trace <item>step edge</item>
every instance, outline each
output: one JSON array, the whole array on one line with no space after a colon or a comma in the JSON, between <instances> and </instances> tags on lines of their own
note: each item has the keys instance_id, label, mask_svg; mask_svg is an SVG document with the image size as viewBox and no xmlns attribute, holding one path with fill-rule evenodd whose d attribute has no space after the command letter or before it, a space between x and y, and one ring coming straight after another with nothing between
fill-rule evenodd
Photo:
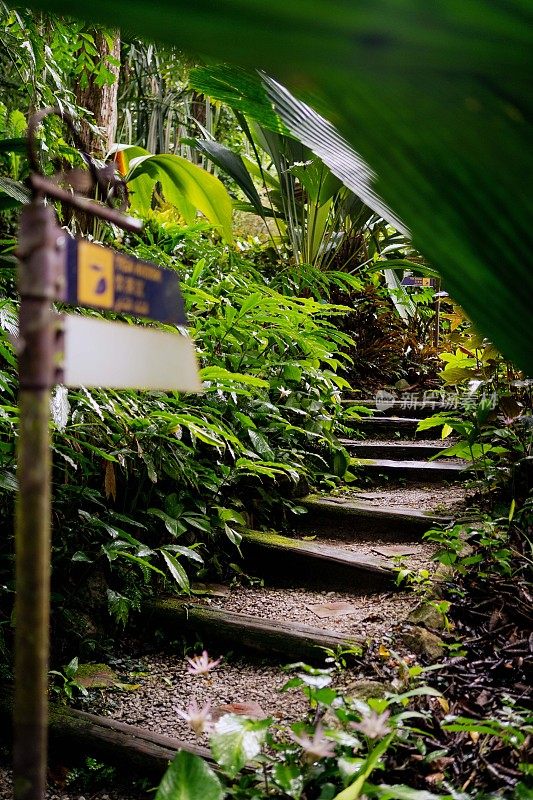
<instances>
[{"instance_id":1,"label":"step edge","mask_svg":"<svg viewBox=\"0 0 533 800\"><path fill-rule=\"evenodd\" d=\"M198 611L207 612L207 617L211 616L211 621L216 621L216 618L225 617L229 625L236 628L244 628L250 630L259 629L262 625L266 625L280 633L296 639L337 642L341 645L350 644L360 644L365 640L340 634L335 631L324 628L318 628L304 623L274 620L224 609L216 606L206 606L188 601L171 598L152 601L144 607L151 613L161 613L167 616L175 613L182 622L185 615L185 622L191 618L191 623L198 619L194 616L190 616L190 612Z\"/></svg>"},{"instance_id":2,"label":"step edge","mask_svg":"<svg viewBox=\"0 0 533 800\"><path fill-rule=\"evenodd\" d=\"M300 500L300 504L310 509L333 510L348 516L377 516L381 518L402 519L417 521L422 520L437 524L449 524L453 519L453 515L438 516L429 511L423 511L407 506L382 506L378 507L370 503L360 502L339 502L335 499L328 500L322 497L307 497Z\"/></svg>"},{"instance_id":3,"label":"step edge","mask_svg":"<svg viewBox=\"0 0 533 800\"><path fill-rule=\"evenodd\" d=\"M436 471L441 470L447 472L461 473L466 471L471 468L472 464L468 462L464 464L452 464L440 462L432 462L412 460L408 461L389 459L369 459L353 457L349 461L356 467L357 461L361 467L394 469L419 470Z\"/></svg>"},{"instance_id":4,"label":"step edge","mask_svg":"<svg viewBox=\"0 0 533 800\"><path fill-rule=\"evenodd\" d=\"M349 568L362 569L384 577L394 574L392 570L383 563L376 563L372 560L347 554L345 549L313 542L308 542L299 538L292 539L278 534L275 537L282 541L278 543L274 541L267 542L265 537L265 541L261 541L262 532L249 531L243 534L243 539L264 547L269 547L286 551L289 550L294 553L302 553L309 557L318 559L327 557L329 561Z\"/></svg>"}]
</instances>

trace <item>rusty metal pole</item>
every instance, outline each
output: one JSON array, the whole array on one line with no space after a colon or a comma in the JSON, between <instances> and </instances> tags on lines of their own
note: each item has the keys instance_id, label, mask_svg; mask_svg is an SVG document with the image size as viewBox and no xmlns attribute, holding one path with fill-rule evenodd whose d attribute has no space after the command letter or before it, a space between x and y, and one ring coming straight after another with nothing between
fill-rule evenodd
<instances>
[{"instance_id":1,"label":"rusty metal pole","mask_svg":"<svg viewBox=\"0 0 533 800\"><path fill-rule=\"evenodd\" d=\"M65 238L56 221L54 210L37 197L22 212L18 252L19 260L20 321L19 342L20 417L18 445L18 479L19 489L16 513L15 687L13 720L14 730L14 800L44 800L46 783L48 706L49 608L50 597L51 465L49 430L50 391L55 381L55 324L52 301L57 296L63 261L61 251Z\"/></svg>"},{"instance_id":2,"label":"rusty metal pole","mask_svg":"<svg viewBox=\"0 0 533 800\"><path fill-rule=\"evenodd\" d=\"M441 304L441 282L439 277L436 288L437 290L437 296L435 304L434 333L433 331L434 347L437 348L439 347L440 339L440 326Z\"/></svg>"}]
</instances>

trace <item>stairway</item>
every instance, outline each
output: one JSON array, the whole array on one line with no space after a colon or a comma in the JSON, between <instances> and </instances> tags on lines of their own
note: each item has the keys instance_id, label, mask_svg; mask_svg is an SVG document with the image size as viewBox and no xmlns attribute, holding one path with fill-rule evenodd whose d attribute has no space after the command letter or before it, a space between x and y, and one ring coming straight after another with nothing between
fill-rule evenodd
<instances>
[{"instance_id":1,"label":"stairway","mask_svg":"<svg viewBox=\"0 0 533 800\"><path fill-rule=\"evenodd\" d=\"M136 691L122 696L104 692L100 703L87 709L112 718L117 724L139 726L144 736L149 728L154 735L172 735L186 744L192 741L190 732L173 710L194 696L199 704L208 700L217 708L261 713L289 723L305 712L293 695L289 705L279 691L286 679L276 666L293 660L322 665L326 656L359 648L370 641L386 641L392 627L401 627L418 601L412 593L397 589L395 568L398 558L411 569L429 566L432 547L421 539L424 532L433 526L449 524L454 511L434 498L461 497L462 466L427 460L440 450L439 441L418 443L413 435L418 420L411 417L378 417L357 423L370 436L384 423L393 441L366 438L343 441L357 469L375 483L371 488L336 495L307 497L301 502L308 512L300 516L294 536L250 530L243 535L241 567L249 577L250 585L231 586L203 585L192 598L163 598L152 601L144 610L145 631L164 630L166 652L147 655L141 659L147 674ZM171 655L173 641L179 651L186 640L193 654L205 649L214 657L224 654L224 662L204 679L189 675L183 654Z\"/></svg>"},{"instance_id":2,"label":"stairway","mask_svg":"<svg viewBox=\"0 0 533 800\"><path fill-rule=\"evenodd\" d=\"M415 441L416 417L377 417L356 423L368 435L380 434L374 439L343 441L354 460L353 467L373 483L372 487L326 496L310 496L301 501L308 513L300 515L294 536L273 532L247 531L242 539L242 568L251 579L239 586L203 585L192 598L166 598L153 600L143 613L143 629L147 635L159 628L165 634L163 651L140 657L137 673L144 677L124 677L129 682L140 682L135 691L119 693L103 689L100 700L84 707L90 712L98 712L106 723L90 725L95 730L107 724L121 727L117 734L132 729L139 742L158 736L157 747L166 745L162 738L168 737L168 748L197 746L197 742L173 709L186 706L191 697L200 705L208 700L217 713L228 712L271 716L285 724L294 722L306 712L300 696L279 694L286 678L277 665L299 660L322 665L326 656L356 649L371 641L387 642L392 629L400 630L418 602L414 594L397 588L395 567L399 559L412 570L429 566L433 546L422 541L423 533L431 527L450 523L454 508L447 506L446 498L461 499L462 466L428 459L440 449L440 442ZM203 678L189 675L183 655L183 640L188 643L190 654L207 650L212 658L224 654L223 663ZM393 441L379 439L385 429Z\"/></svg>"}]
</instances>

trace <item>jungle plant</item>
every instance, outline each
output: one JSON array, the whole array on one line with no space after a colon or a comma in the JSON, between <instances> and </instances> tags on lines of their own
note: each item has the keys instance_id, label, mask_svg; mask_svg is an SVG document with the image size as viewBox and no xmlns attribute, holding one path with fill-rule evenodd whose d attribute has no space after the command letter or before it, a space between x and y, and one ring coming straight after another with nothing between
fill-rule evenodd
<instances>
[{"instance_id":1,"label":"jungle plant","mask_svg":"<svg viewBox=\"0 0 533 800\"><path fill-rule=\"evenodd\" d=\"M232 204L225 188L217 178L196 165L177 155L172 154L152 155L142 148L135 146L122 145L117 147L116 156L118 167L126 182L130 193L130 203L132 208L143 217L148 214L152 206L154 190L157 183L162 189L164 200L177 208L185 221L190 225L195 221L197 210L201 211L228 242L232 242Z\"/></svg>"},{"instance_id":2,"label":"jungle plant","mask_svg":"<svg viewBox=\"0 0 533 800\"><path fill-rule=\"evenodd\" d=\"M494 388L490 394L491 383L486 389L482 383L475 393L457 398L458 406L456 411L441 412L419 422L416 430L423 431L440 426L443 440L455 432L459 438L453 444L436 454L433 459L445 456L461 458L470 463L477 479L489 489L497 487L517 498L523 498L529 489L530 464L533 441L533 428L530 415L522 414L523 407L507 394L498 395Z\"/></svg>"},{"instance_id":3,"label":"jungle plant","mask_svg":"<svg viewBox=\"0 0 533 800\"><path fill-rule=\"evenodd\" d=\"M53 682L51 686L51 691L61 702L66 703L74 698L77 694L88 695L87 689L77 681L77 677L79 665L77 656L67 664L63 666L62 670L50 670L49 673L52 676Z\"/></svg>"},{"instance_id":4,"label":"jungle plant","mask_svg":"<svg viewBox=\"0 0 533 800\"><path fill-rule=\"evenodd\" d=\"M435 560L454 569L458 575L476 574L478 579L488 579L491 575L510 576L513 572L513 558L516 554L513 547L511 521L495 520L486 516L475 523L459 523L448 529L432 529L424 534L424 538L439 545L439 549L435 555ZM526 559L531 561L531 555L526 555Z\"/></svg>"},{"instance_id":5,"label":"jungle plant","mask_svg":"<svg viewBox=\"0 0 533 800\"><path fill-rule=\"evenodd\" d=\"M244 525L260 526L273 506L291 516L295 496L322 478L339 480L349 463L334 433L335 418L341 414L339 391L348 384L337 373L348 357L342 352L350 346L350 338L336 330L334 322L346 309L308 299L292 299L277 293L253 263L263 257L262 249L240 256L226 245L211 242L202 223L195 229L183 228L168 209L161 217L153 211L144 240L129 245L136 255L182 271L182 284L201 363L205 394L199 398L165 394L78 389L68 393L60 386L54 396L54 516L63 533L54 543L54 579L64 592L85 580L104 580L105 588L94 602L106 603L116 620L124 625L130 610L138 608L144 594L165 582L171 591L191 592L191 574L209 571L229 577ZM5 327L1 344L4 357L1 468L2 503L8 520L16 484L13 468L17 413L14 346L7 333L16 334L16 300L5 300L0 320Z\"/></svg>"},{"instance_id":6,"label":"jungle plant","mask_svg":"<svg viewBox=\"0 0 533 800\"><path fill-rule=\"evenodd\" d=\"M247 140L247 154L240 154L211 139L191 139L186 141L231 177L244 194L249 203L236 206L259 214L265 221L274 220L279 238L272 240L281 259L287 258L292 272L310 264L320 270L350 270L365 259L365 244L362 232L373 213L361 200L336 177L324 161L312 153L301 140L291 135L285 125L272 109L267 93L268 85L266 76L259 77L227 65L212 65L208 68L195 68L190 75L191 86L205 95L228 104L233 110ZM259 194L253 179L259 180L261 187ZM287 242L288 252L284 249L283 241ZM294 283L298 285L298 278L293 276Z\"/></svg>"},{"instance_id":7,"label":"jungle plant","mask_svg":"<svg viewBox=\"0 0 533 800\"><path fill-rule=\"evenodd\" d=\"M524 759L528 736L531 732L531 714L506 702L494 717L478 720L449 713L448 702L441 692L423 683L427 673L422 667L402 665L403 682L401 690L364 701L332 687L334 668L317 668L298 662L287 668L297 674L286 683L282 691L303 691L310 703L308 719L284 729L270 719L252 720L230 713L213 722L209 703L202 710L194 704L180 714L199 736L208 733L212 758L217 771L197 756L181 751L172 762L158 789L157 800L202 800L207 797L217 800L230 796L248 800L261 797L319 798L323 800L357 800L364 797L386 800L468 800L478 795L458 791L445 771L453 760L446 745L452 732L471 732L473 742L480 735L499 738L509 749L515 763ZM416 757L416 775L408 778L410 785L406 785L406 756L409 752ZM522 782L515 782L516 796L526 790L527 775ZM421 787L435 784L435 776L438 784L437 793Z\"/></svg>"}]
</instances>

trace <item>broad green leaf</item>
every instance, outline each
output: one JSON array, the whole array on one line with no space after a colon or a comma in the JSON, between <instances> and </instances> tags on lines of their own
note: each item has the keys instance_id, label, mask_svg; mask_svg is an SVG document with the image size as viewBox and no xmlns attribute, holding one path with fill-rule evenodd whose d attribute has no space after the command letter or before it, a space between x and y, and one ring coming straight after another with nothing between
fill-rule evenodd
<instances>
[{"instance_id":1,"label":"broad green leaf","mask_svg":"<svg viewBox=\"0 0 533 800\"><path fill-rule=\"evenodd\" d=\"M293 764L278 763L273 766L272 775L274 781L287 795L295 800L299 799L303 790L303 778L302 771L298 765Z\"/></svg>"},{"instance_id":2,"label":"broad green leaf","mask_svg":"<svg viewBox=\"0 0 533 800\"><path fill-rule=\"evenodd\" d=\"M376 261L372 267L366 268L369 273L381 271L386 268L397 271L403 271L408 270L416 273L420 275L438 278L439 274L435 269L406 259L397 259L392 258L379 261Z\"/></svg>"},{"instance_id":3,"label":"broad green leaf","mask_svg":"<svg viewBox=\"0 0 533 800\"><path fill-rule=\"evenodd\" d=\"M189 144L200 151L223 171L231 177L242 190L252 205L254 209L259 215L263 215L261 199L241 156L215 141L194 139L181 140Z\"/></svg>"},{"instance_id":4,"label":"broad green leaf","mask_svg":"<svg viewBox=\"0 0 533 800\"><path fill-rule=\"evenodd\" d=\"M213 3L207 0L146 3L135 0L119 0L112 4L98 0L80 10L87 20L115 25L118 19L127 19L128 31L149 39L163 40L179 47L275 74L291 91L304 90L320 113L331 121L377 176L373 189L412 232L414 244L440 273L445 287L484 334L490 337L500 351L528 372L533 373L533 351L530 345L530 302L533 277L528 263L533 241L531 223L533 204L526 176L533 174L531 106L529 95L532 73L533 8L528 0L496 4L491 0L469 0L468 4L448 0L424 5L423 15L418 0L376 0L372 4L337 0L296 0L244 5L236 0ZM65 15L77 12L67 0L31 0L30 6Z\"/></svg>"},{"instance_id":5,"label":"broad green leaf","mask_svg":"<svg viewBox=\"0 0 533 800\"><path fill-rule=\"evenodd\" d=\"M377 766L380 760L392 742L394 734L390 734L377 742L365 760L360 772L353 783L335 796L334 800L359 800L366 780Z\"/></svg>"},{"instance_id":6,"label":"broad green leaf","mask_svg":"<svg viewBox=\"0 0 533 800\"><path fill-rule=\"evenodd\" d=\"M188 577L183 567L173 555L163 549L160 550L160 551L173 578L181 589L186 593L190 593L190 586Z\"/></svg>"},{"instance_id":7,"label":"broad green leaf","mask_svg":"<svg viewBox=\"0 0 533 800\"><path fill-rule=\"evenodd\" d=\"M263 458L272 461L275 459L275 455L268 442L262 434L253 429L249 429L247 432L255 451Z\"/></svg>"},{"instance_id":8,"label":"broad green leaf","mask_svg":"<svg viewBox=\"0 0 533 800\"><path fill-rule=\"evenodd\" d=\"M268 381L254 376L231 372L225 368L213 366L204 368L200 371L200 377L202 381L226 383L239 383L259 388L268 388ZM232 390L229 386L227 390Z\"/></svg>"},{"instance_id":9,"label":"broad green leaf","mask_svg":"<svg viewBox=\"0 0 533 800\"><path fill-rule=\"evenodd\" d=\"M125 558L131 561L136 563L144 569L148 569L153 571L163 576L164 572L156 567L147 560L134 555L128 552L120 550L116 551L116 555L122 558Z\"/></svg>"},{"instance_id":10,"label":"broad green leaf","mask_svg":"<svg viewBox=\"0 0 533 800\"><path fill-rule=\"evenodd\" d=\"M155 796L155 800L223 800L225 793L218 777L206 761L200 757L182 750L174 758L163 777Z\"/></svg>"},{"instance_id":11,"label":"broad green leaf","mask_svg":"<svg viewBox=\"0 0 533 800\"><path fill-rule=\"evenodd\" d=\"M400 317L407 322L409 318L414 316L416 312L416 306L405 289L402 285L394 270L384 269L383 272L394 305Z\"/></svg>"},{"instance_id":12,"label":"broad green leaf","mask_svg":"<svg viewBox=\"0 0 533 800\"><path fill-rule=\"evenodd\" d=\"M256 292L248 296L243 302L240 308L239 313L241 315L245 315L256 306L260 305L262 299L262 295L258 292Z\"/></svg>"},{"instance_id":13,"label":"broad green leaf","mask_svg":"<svg viewBox=\"0 0 533 800\"><path fill-rule=\"evenodd\" d=\"M228 242L232 242L232 200L220 180L198 166L177 155L169 154L156 155L140 154L129 161L130 170L126 178L127 183L137 190L138 201L133 194L133 201L141 212L145 213L150 208L152 191L157 182L161 183L166 200L177 207L188 223L193 223L197 208L217 228ZM147 203L148 180L150 183L150 196ZM121 151L127 155L131 148L125 148ZM142 178L141 184L135 182Z\"/></svg>"},{"instance_id":14,"label":"broad green leaf","mask_svg":"<svg viewBox=\"0 0 533 800\"><path fill-rule=\"evenodd\" d=\"M27 153L27 140L23 137L17 137L13 138L9 138L0 140L0 154L9 153L9 152L24 155ZM26 121L24 117L24 126L26 126Z\"/></svg>"},{"instance_id":15,"label":"broad green leaf","mask_svg":"<svg viewBox=\"0 0 533 800\"><path fill-rule=\"evenodd\" d=\"M464 382L468 380L472 380L475 375L472 368L450 367L438 373L438 374L447 385L456 385Z\"/></svg>"},{"instance_id":16,"label":"broad green leaf","mask_svg":"<svg viewBox=\"0 0 533 800\"><path fill-rule=\"evenodd\" d=\"M142 215L146 215L151 210L154 183L150 175L140 175L133 180L129 180L128 185L129 201L132 209ZM111 152L115 157L119 170L124 177L129 174L131 162L135 159L151 155L148 151L138 146L128 145L117 145Z\"/></svg>"},{"instance_id":17,"label":"broad green leaf","mask_svg":"<svg viewBox=\"0 0 533 800\"><path fill-rule=\"evenodd\" d=\"M263 73L263 79L269 96L276 110L294 136L310 148L342 183L370 208L403 233L408 233L405 225L386 205L373 188L375 176L372 170L330 123L308 105L298 100L283 86ZM313 189L304 182L309 191Z\"/></svg>"},{"instance_id":18,"label":"broad green leaf","mask_svg":"<svg viewBox=\"0 0 533 800\"><path fill-rule=\"evenodd\" d=\"M4 204L5 208L10 202L14 207L16 206L25 204L29 202L31 195L27 188L20 182L4 176L0 176L0 199Z\"/></svg>"},{"instance_id":19,"label":"broad green leaf","mask_svg":"<svg viewBox=\"0 0 533 800\"><path fill-rule=\"evenodd\" d=\"M177 545L166 545L164 550L179 554L187 558L192 561L203 564L204 562L202 557L194 548Z\"/></svg>"},{"instance_id":20,"label":"broad green leaf","mask_svg":"<svg viewBox=\"0 0 533 800\"><path fill-rule=\"evenodd\" d=\"M151 508L146 512L159 518L164 522L165 526L171 535L177 537L186 531L186 527L180 521L169 515L160 509Z\"/></svg>"},{"instance_id":21,"label":"broad green leaf","mask_svg":"<svg viewBox=\"0 0 533 800\"><path fill-rule=\"evenodd\" d=\"M226 713L216 724L211 737L211 750L216 761L229 776L233 777L247 764L261 752L261 747L264 737L264 726L260 723L255 723L241 716Z\"/></svg>"},{"instance_id":22,"label":"broad green leaf","mask_svg":"<svg viewBox=\"0 0 533 800\"><path fill-rule=\"evenodd\" d=\"M219 64L202 67L197 67L191 70L189 81L191 87L211 98L225 103L250 119L255 121L264 127L277 133L288 133L287 129L273 109L261 80L257 75L229 64ZM228 50L228 59L232 58Z\"/></svg>"}]
</instances>

